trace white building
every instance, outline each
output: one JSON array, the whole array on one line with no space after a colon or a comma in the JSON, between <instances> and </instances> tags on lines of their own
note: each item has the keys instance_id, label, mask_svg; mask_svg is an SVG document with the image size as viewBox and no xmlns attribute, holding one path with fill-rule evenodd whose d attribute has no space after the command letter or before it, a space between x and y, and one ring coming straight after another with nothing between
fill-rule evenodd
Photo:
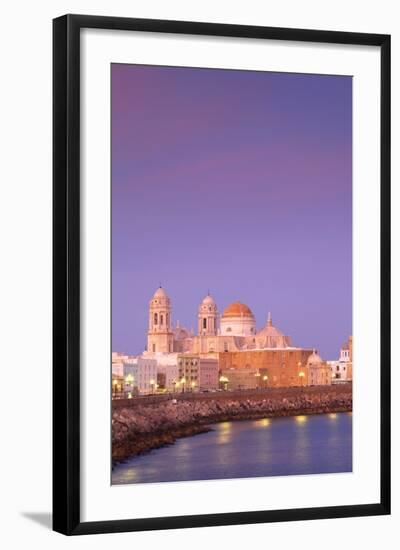
<instances>
[{"instance_id":1,"label":"white building","mask_svg":"<svg viewBox=\"0 0 400 550\"><path fill-rule=\"evenodd\" d=\"M112 375L116 377L123 377L123 366L125 360L126 362L129 358L129 355L123 354L116 352L112 352Z\"/></svg>"},{"instance_id":2,"label":"white building","mask_svg":"<svg viewBox=\"0 0 400 550\"><path fill-rule=\"evenodd\" d=\"M123 375L123 363L121 362L113 362L112 365L112 375L116 377L122 377Z\"/></svg>"},{"instance_id":3,"label":"white building","mask_svg":"<svg viewBox=\"0 0 400 550\"><path fill-rule=\"evenodd\" d=\"M150 353L146 352L142 356L155 360L157 364L157 382L160 387L170 392L175 391L176 389L179 378L178 359L178 353Z\"/></svg>"},{"instance_id":4,"label":"white building","mask_svg":"<svg viewBox=\"0 0 400 550\"><path fill-rule=\"evenodd\" d=\"M339 360L335 361L327 361L331 369L332 384L351 381L352 379L352 353L351 346L352 342L349 338L349 342L347 342L341 347L340 352Z\"/></svg>"},{"instance_id":5,"label":"white building","mask_svg":"<svg viewBox=\"0 0 400 550\"><path fill-rule=\"evenodd\" d=\"M155 393L157 386L157 361L154 359L146 357L130 357L125 360L123 364L124 388L124 392L127 397L129 397L135 394L143 394L141 395Z\"/></svg>"}]
</instances>

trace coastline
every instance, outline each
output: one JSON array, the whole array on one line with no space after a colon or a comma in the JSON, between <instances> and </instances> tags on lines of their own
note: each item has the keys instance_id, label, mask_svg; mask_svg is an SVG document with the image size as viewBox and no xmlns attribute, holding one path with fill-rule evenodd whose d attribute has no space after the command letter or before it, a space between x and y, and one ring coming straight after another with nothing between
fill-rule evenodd
<instances>
[{"instance_id":1,"label":"coastline","mask_svg":"<svg viewBox=\"0 0 400 550\"><path fill-rule=\"evenodd\" d=\"M152 400L148 403L134 399L127 405L113 402L112 423L112 462L113 466L127 459L147 452L151 450L173 444L177 439L211 431L211 424L228 421L253 420L265 418L346 412L352 411L352 385L339 386L324 386L308 388L290 388L290 392L268 390L250 396L246 395L242 397L226 395L219 395L193 398L193 396L177 401L173 399L163 400L159 402Z\"/></svg>"}]
</instances>

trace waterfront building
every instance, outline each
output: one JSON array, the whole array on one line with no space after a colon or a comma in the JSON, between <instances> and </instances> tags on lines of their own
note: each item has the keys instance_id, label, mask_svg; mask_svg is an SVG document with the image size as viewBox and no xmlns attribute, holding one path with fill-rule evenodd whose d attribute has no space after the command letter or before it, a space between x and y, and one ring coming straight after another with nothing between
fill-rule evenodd
<instances>
[{"instance_id":1,"label":"waterfront building","mask_svg":"<svg viewBox=\"0 0 400 550\"><path fill-rule=\"evenodd\" d=\"M252 350L247 350L220 354L219 359L219 365L222 373L229 369L237 370L254 368L257 372L257 387L301 386L308 385L310 381L308 359L313 353L313 349L295 348L270 348L272 349Z\"/></svg>"},{"instance_id":2,"label":"waterfront building","mask_svg":"<svg viewBox=\"0 0 400 550\"><path fill-rule=\"evenodd\" d=\"M214 390L218 389L219 381L219 363L217 359L205 357L199 357L199 387L201 391L208 390Z\"/></svg>"},{"instance_id":3,"label":"waterfront building","mask_svg":"<svg viewBox=\"0 0 400 550\"><path fill-rule=\"evenodd\" d=\"M223 367L220 371L220 376L219 380L221 389L226 390L235 390L256 389L259 385L260 381L259 370L250 366L242 368L233 368L235 367L227 368Z\"/></svg>"},{"instance_id":4,"label":"waterfront building","mask_svg":"<svg viewBox=\"0 0 400 550\"><path fill-rule=\"evenodd\" d=\"M308 358L306 367L307 368L308 385L327 385L331 384L331 370L328 364L322 360L315 349L312 354Z\"/></svg>"},{"instance_id":5,"label":"waterfront building","mask_svg":"<svg viewBox=\"0 0 400 550\"><path fill-rule=\"evenodd\" d=\"M123 364L129 357L128 355L116 352L112 352L112 373L116 375L116 376L123 377Z\"/></svg>"},{"instance_id":6,"label":"waterfront building","mask_svg":"<svg viewBox=\"0 0 400 550\"><path fill-rule=\"evenodd\" d=\"M197 354L178 354L178 382L177 387L178 391L193 391L214 390L218 388L219 368L218 360L208 357L201 357Z\"/></svg>"},{"instance_id":7,"label":"waterfront building","mask_svg":"<svg viewBox=\"0 0 400 550\"><path fill-rule=\"evenodd\" d=\"M112 386L111 384L112 397L113 399L122 398L124 393L124 380L123 376L120 375L113 372L112 375Z\"/></svg>"},{"instance_id":8,"label":"waterfront building","mask_svg":"<svg viewBox=\"0 0 400 550\"><path fill-rule=\"evenodd\" d=\"M157 360L147 357L130 357L124 363L124 392L129 398L129 394L151 394L157 392Z\"/></svg>"},{"instance_id":9,"label":"waterfront building","mask_svg":"<svg viewBox=\"0 0 400 550\"><path fill-rule=\"evenodd\" d=\"M178 353L160 353L150 354L145 352L142 356L151 358L155 360L157 364L157 383L160 389L172 392L176 390L178 379L179 381L178 357Z\"/></svg>"},{"instance_id":10,"label":"waterfront building","mask_svg":"<svg viewBox=\"0 0 400 550\"><path fill-rule=\"evenodd\" d=\"M116 376L123 377L123 362L113 362L112 365L112 374Z\"/></svg>"},{"instance_id":11,"label":"waterfront building","mask_svg":"<svg viewBox=\"0 0 400 550\"><path fill-rule=\"evenodd\" d=\"M165 290L160 285L149 302L149 320L147 338L147 349L141 357L151 359L157 363L156 384L167 391L184 390L197 391L202 388L211 390L221 377L232 378L231 386L260 387L272 387L331 384L331 368L314 349L295 347L290 337L275 327L269 312L265 325L257 331L255 316L247 305L237 301L227 306L221 316L214 298L208 293L197 308L197 334L177 323L174 328L172 320L172 303ZM347 352L347 376L351 371L352 357L352 342L350 338ZM216 380L215 375L216 367L220 372ZM140 392L146 392L149 388L145 388Z\"/></svg>"},{"instance_id":12,"label":"waterfront building","mask_svg":"<svg viewBox=\"0 0 400 550\"><path fill-rule=\"evenodd\" d=\"M352 336L350 336L346 342L342 346L340 350L339 359L335 361L328 361L329 366L331 370L331 378L333 384L345 382L348 382L352 380L352 367L353 363L352 359Z\"/></svg>"},{"instance_id":13,"label":"waterfront building","mask_svg":"<svg viewBox=\"0 0 400 550\"><path fill-rule=\"evenodd\" d=\"M199 356L195 354L179 354L178 357L178 367L179 371L178 378L178 391L199 391L200 382L199 367Z\"/></svg>"}]
</instances>

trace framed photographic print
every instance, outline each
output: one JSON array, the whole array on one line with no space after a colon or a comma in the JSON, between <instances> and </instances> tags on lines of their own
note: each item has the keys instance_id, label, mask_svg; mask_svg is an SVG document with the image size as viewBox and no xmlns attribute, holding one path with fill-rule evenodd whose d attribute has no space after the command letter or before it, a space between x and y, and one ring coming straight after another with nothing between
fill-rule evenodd
<instances>
[{"instance_id":1,"label":"framed photographic print","mask_svg":"<svg viewBox=\"0 0 400 550\"><path fill-rule=\"evenodd\" d=\"M384 35L187 22L67 15L54 21L54 529L67 535L390 514L390 36Z\"/></svg>"}]
</instances>

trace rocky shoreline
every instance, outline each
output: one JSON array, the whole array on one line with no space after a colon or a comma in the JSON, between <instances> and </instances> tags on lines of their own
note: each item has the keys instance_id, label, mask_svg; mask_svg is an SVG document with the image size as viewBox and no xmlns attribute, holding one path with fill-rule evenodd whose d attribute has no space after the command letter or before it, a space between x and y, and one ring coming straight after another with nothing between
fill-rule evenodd
<instances>
[{"instance_id":1,"label":"rocky shoreline","mask_svg":"<svg viewBox=\"0 0 400 550\"><path fill-rule=\"evenodd\" d=\"M256 395L243 397L218 396L206 399L175 400L171 399L149 404L134 402L128 406L113 406L112 421L112 455L113 465L126 459L163 446L172 444L179 438L186 437L210 431L210 424L225 421L257 419L269 417L345 412L352 411L352 394L351 385L340 387L299 388L294 391L292 387L286 396L284 392L262 392Z\"/></svg>"}]
</instances>

